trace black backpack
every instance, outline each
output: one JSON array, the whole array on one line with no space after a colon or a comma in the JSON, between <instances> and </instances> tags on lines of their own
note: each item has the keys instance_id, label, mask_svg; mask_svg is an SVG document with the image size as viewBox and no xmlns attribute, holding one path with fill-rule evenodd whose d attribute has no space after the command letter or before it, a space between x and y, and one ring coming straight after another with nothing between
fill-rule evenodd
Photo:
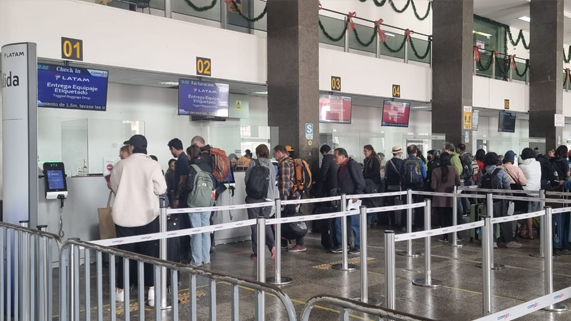
<instances>
[{"instance_id":1,"label":"black backpack","mask_svg":"<svg viewBox=\"0 0 571 321\"><path fill-rule=\"evenodd\" d=\"M403 185L407 187L411 187L422 186L424 181L421 170L420 166L424 166L420 160L414 159L409 159L404 160L403 166L402 181Z\"/></svg>"},{"instance_id":2,"label":"black backpack","mask_svg":"<svg viewBox=\"0 0 571 321\"><path fill-rule=\"evenodd\" d=\"M462 166L463 169L461 174L460 177L465 180L472 180L474 173L472 165L472 160L470 159L470 155L467 153L462 154L464 155L459 156Z\"/></svg>"},{"instance_id":3,"label":"black backpack","mask_svg":"<svg viewBox=\"0 0 571 321\"><path fill-rule=\"evenodd\" d=\"M246 185L246 190L247 196L258 200L267 198L269 187L270 178L269 177L269 168L265 166L258 160L254 158L254 166L251 168L248 181Z\"/></svg>"},{"instance_id":4,"label":"black backpack","mask_svg":"<svg viewBox=\"0 0 571 321\"><path fill-rule=\"evenodd\" d=\"M481 177L480 187L484 189L499 189L501 184L500 181L498 174L501 170L501 168L497 168L491 173L487 173Z\"/></svg>"},{"instance_id":5,"label":"black backpack","mask_svg":"<svg viewBox=\"0 0 571 321\"><path fill-rule=\"evenodd\" d=\"M541 173L541 189L547 189L551 187L550 185L554 186L559 184L559 179L565 176L560 171L558 166L553 163L548 157L544 155L537 156L537 161L540 163L542 175Z\"/></svg>"}]
</instances>

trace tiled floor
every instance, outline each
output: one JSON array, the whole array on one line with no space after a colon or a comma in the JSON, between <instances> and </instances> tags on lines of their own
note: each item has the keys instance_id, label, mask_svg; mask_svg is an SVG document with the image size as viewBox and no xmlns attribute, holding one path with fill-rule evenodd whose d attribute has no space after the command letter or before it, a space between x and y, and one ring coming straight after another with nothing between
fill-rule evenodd
<instances>
[{"instance_id":1,"label":"tiled floor","mask_svg":"<svg viewBox=\"0 0 571 321\"><path fill-rule=\"evenodd\" d=\"M464 247L457 249L438 242L433 237L432 248L432 277L444 282L444 286L436 289L423 288L412 285L411 280L416 276L423 275L424 259L396 256L396 306L397 310L436 320L472 320L482 316L482 270L476 266L481 260L480 242L463 241ZM282 253L282 275L292 277L293 283L283 287L296 307L298 317L305 302L312 297L321 294L326 294L344 297L358 297L360 290L360 271L344 272L328 268L329 264L341 261L341 255L328 253L320 245L320 234L310 233L306 238L307 251L300 253ZM529 255L538 252L539 242L538 237L535 241L523 240L523 249L498 248L495 252L496 262L505 264L506 269L492 272L493 311L497 312L543 295L543 260ZM250 241L217 246L209 270L252 280L256 279L256 262L250 260ZM385 292L383 230L379 228L369 230L369 262L368 279L370 297L383 301ZM559 256L554 258L554 286L556 290L571 286L571 256ZM218 282L216 308L219 320L231 320L231 285ZM240 320L254 320L254 291L247 288L240 288ZM207 280L199 277L198 294L198 320L208 320L210 301ZM266 295L266 320L286 320L282 307L275 297ZM188 320L188 277L183 275L181 279L179 313L179 320ZM571 311L560 314L538 311L519 320L571 320ZM311 320L336 320L338 316L337 308L326 306L318 306L313 310ZM105 320L110 320L109 285L107 279L104 284L104 310ZM96 317L96 284L93 278L91 285L91 311L92 319ZM139 320L136 294L132 294L131 320ZM267 259L267 276L273 276L274 261ZM424 250L424 240L413 242L415 252ZM118 304L116 319L122 321L124 317L122 304ZM155 313L148 307L144 319L154 320ZM362 320L367 318L354 312L352 320ZM171 311L166 311L164 320L172 320ZM81 303L84 308L84 289L81 285ZM397 243L397 249L404 249L406 243ZM108 275L108 270L104 269L104 275ZM357 255L349 259L358 259ZM83 311L80 319L84 320Z\"/></svg>"}]
</instances>

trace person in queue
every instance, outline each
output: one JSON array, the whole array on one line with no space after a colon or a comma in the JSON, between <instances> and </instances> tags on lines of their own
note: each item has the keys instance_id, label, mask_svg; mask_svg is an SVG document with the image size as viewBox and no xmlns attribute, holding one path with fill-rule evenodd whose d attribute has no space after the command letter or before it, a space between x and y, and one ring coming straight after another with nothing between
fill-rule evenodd
<instances>
[{"instance_id":1,"label":"person in queue","mask_svg":"<svg viewBox=\"0 0 571 321\"><path fill-rule=\"evenodd\" d=\"M295 170L294 163L287 150L283 145L278 145L273 148L274 153L274 157L278 162L278 188L280 199L285 200L297 199L297 193L292 193L295 181ZM290 252L303 252L307 250L304 244L304 237L296 238L296 245L288 250ZM286 205L282 216L291 216L295 214L296 209L296 205L290 204L291 205ZM282 248L287 248L287 240L282 240Z\"/></svg>"},{"instance_id":2,"label":"person in queue","mask_svg":"<svg viewBox=\"0 0 571 321\"><path fill-rule=\"evenodd\" d=\"M427 167L427 177L425 181L425 190L428 191L433 190L431 185L432 175L433 171L440 166L441 162L440 161L441 154L441 150L431 150L427 152L427 158L428 162Z\"/></svg>"},{"instance_id":3,"label":"person in queue","mask_svg":"<svg viewBox=\"0 0 571 321\"><path fill-rule=\"evenodd\" d=\"M382 180L381 173L381 160L375 151L372 145L366 145L363 147L363 151L365 158L363 168L363 175L364 179L372 181L372 183L376 191L379 192L381 187ZM368 215L368 225L374 225L378 222L378 218L377 213L373 213Z\"/></svg>"},{"instance_id":4,"label":"person in queue","mask_svg":"<svg viewBox=\"0 0 571 321\"><path fill-rule=\"evenodd\" d=\"M120 148L119 156L120 160L121 160L125 159L129 157L131 153L130 154L129 146L125 145ZM110 174L106 176L105 177L108 189L111 190L112 190L110 179Z\"/></svg>"},{"instance_id":5,"label":"person in queue","mask_svg":"<svg viewBox=\"0 0 571 321\"><path fill-rule=\"evenodd\" d=\"M571 174L567 160L569 150L566 145L560 145L556 150L553 157L552 156L551 161L560 175L559 174L560 180L567 180L571 175Z\"/></svg>"},{"instance_id":6,"label":"person in queue","mask_svg":"<svg viewBox=\"0 0 571 321\"><path fill-rule=\"evenodd\" d=\"M393 156L385 165L386 181L386 188L387 192L401 191L401 172L400 172L403 160L402 157L403 152L401 146L394 146L391 151ZM388 212L389 218L391 221L391 225L403 227L406 222L402 222L399 217L395 217L400 212ZM394 198L392 197L387 198L387 205L395 205L395 203L399 201L397 198L401 199L400 195ZM401 224L397 224L400 220Z\"/></svg>"},{"instance_id":7,"label":"person in queue","mask_svg":"<svg viewBox=\"0 0 571 321\"><path fill-rule=\"evenodd\" d=\"M210 152L211 146L205 143L205 141L203 137L199 136L194 136L191 141L191 145L194 145L200 148L201 154L200 153L200 158L204 160L209 167L212 174L214 167L212 162L212 158L210 156Z\"/></svg>"},{"instance_id":8,"label":"person in queue","mask_svg":"<svg viewBox=\"0 0 571 321\"><path fill-rule=\"evenodd\" d=\"M460 186L461 181L458 173L455 167L451 166L451 156L447 153L442 153L440 156L440 165L432 171L431 184L432 190L438 193L453 193L454 189L454 186ZM452 226L453 221L452 216L453 198L441 196L434 196L433 198L432 207L436 210L439 220L441 226L444 227ZM444 234L438 241L448 242L448 234Z\"/></svg>"},{"instance_id":9,"label":"person in queue","mask_svg":"<svg viewBox=\"0 0 571 321\"><path fill-rule=\"evenodd\" d=\"M236 163L236 170L239 171L246 171L250 166L252 158L252 154L250 150L248 148L245 152L245 155L238 159Z\"/></svg>"},{"instance_id":10,"label":"person in queue","mask_svg":"<svg viewBox=\"0 0 571 321\"><path fill-rule=\"evenodd\" d=\"M204 232L206 233L195 234L191 236L190 246L191 252L191 258L190 265L193 267L198 267L210 264L210 255L211 241L210 232ZM216 181L213 176L208 165L201 157L201 150L197 145L193 145L186 149L190 158L188 176L186 185L186 189L189 195L191 195L195 186L195 181L200 170L208 174L214 187ZM192 227L194 228L210 226L210 221L211 211L203 211L205 212L193 213L189 213L188 216ZM187 205L191 207L196 207L196 204L191 204L189 199Z\"/></svg>"},{"instance_id":11,"label":"person in queue","mask_svg":"<svg viewBox=\"0 0 571 321\"><path fill-rule=\"evenodd\" d=\"M294 159L295 157L295 151L293 147L289 145L286 145L285 148L290 158Z\"/></svg>"},{"instance_id":12,"label":"person in queue","mask_svg":"<svg viewBox=\"0 0 571 321\"><path fill-rule=\"evenodd\" d=\"M172 208L187 208L186 201L188 193L186 189L187 183L187 178L189 174L189 159L187 155L184 151L183 145L181 139L175 138L168 142L167 146L168 146L172 156L176 158L174 173L174 194L173 201L171 204ZM190 259L190 236L182 236L180 239L180 257L182 262L188 262ZM180 215L180 229L186 229L191 228L191 224L188 215Z\"/></svg>"},{"instance_id":13,"label":"person in queue","mask_svg":"<svg viewBox=\"0 0 571 321\"><path fill-rule=\"evenodd\" d=\"M535 152L530 148L524 148L521 154L522 161L519 166L528 183L524 186L524 190L537 191L541 189L541 177L542 173L540 164L535 158ZM519 222L522 224L519 235L521 238L534 239L533 230L533 218L528 218ZM529 201L528 206L528 213L539 211L540 202ZM539 197L539 194L531 194L527 197Z\"/></svg>"},{"instance_id":14,"label":"person in queue","mask_svg":"<svg viewBox=\"0 0 571 321\"><path fill-rule=\"evenodd\" d=\"M365 180L357 162L349 157L347 151L343 148L338 148L334 150L334 157L335 163L339 166L338 173L338 194L344 194L348 195L357 194L363 194L365 187ZM350 220L350 225L354 233L354 248L350 249L349 253L357 255L360 254L360 220L359 215L354 215L344 218L336 218L335 224L337 241L337 244L342 244L342 236L341 219L345 219ZM333 253L342 253L342 245L332 250ZM354 203L358 201L356 198L348 201ZM339 211L341 208L341 204L339 204Z\"/></svg>"},{"instance_id":15,"label":"person in queue","mask_svg":"<svg viewBox=\"0 0 571 321\"><path fill-rule=\"evenodd\" d=\"M479 183L480 181L481 175L482 177L485 173L484 168L485 170L484 159L486 153L483 149L479 149L476 153L475 158L477 162L478 166L479 169L478 174L476 177L476 182Z\"/></svg>"},{"instance_id":16,"label":"person in queue","mask_svg":"<svg viewBox=\"0 0 571 321\"><path fill-rule=\"evenodd\" d=\"M245 174L245 182L246 190L248 193L250 184L262 185L259 180L264 180L268 183L267 193L261 197L257 196L247 195L245 202L248 204L265 202L274 199L275 191L275 184L276 176L275 169L269 158L269 149L265 144L261 144L256 147L256 159L252 160ZM248 208L247 210L249 219L255 219L259 217L264 217L267 219L271 216L272 205L259 208ZM271 254L271 258L274 259L276 251L273 231L271 225L266 225L266 238L265 243ZM255 224L251 226L252 253L250 257L253 261L257 259L257 229ZM267 172L267 177L258 177L259 173ZM259 167L262 167L266 170L259 171ZM253 171L257 177L252 177ZM253 190L258 190L255 186Z\"/></svg>"},{"instance_id":17,"label":"person in queue","mask_svg":"<svg viewBox=\"0 0 571 321\"><path fill-rule=\"evenodd\" d=\"M524 190L527 184L527 180L522 170L518 167L514 165L516 158L516 153L510 150L505 153L503 160L503 164L500 167L504 169L506 172L510 181L511 189L514 190ZM526 213L529 205L527 201L514 201L514 208L515 212ZM519 196L524 195L522 196L527 197L527 194L520 194Z\"/></svg>"},{"instance_id":18,"label":"person in queue","mask_svg":"<svg viewBox=\"0 0 571 321\"><path fill-rule=\"evenodd\" d=\"M175 194L175 167L176 159L170 159L168 163L168 168L164 176L166 181L167 187L167 191L169 202L169 204L172 204L174 200Z\"/></svg>"},{"instance_id":19,"label":"person in queue","mask_svg":"<svg viewBox=\"0 0 571 321\"><path fill-rule=\"evenodd\" d=\"M499 156L493 152L489 152L484 156L485 174L481 178L480 187L487 189L500 189L509 190L511 189L510 180L506 171L498 166ZM500 223L501 235L506 243L506 247L511 248L520 248L522 245L514 240L513 229L511 221L506 223ZM507 206L503 200L500 200L493 203L494 208L493 217L502 217L507 215ZM497 244L494 237L494 247L497 247Z\"/></svg>"},{"instance_id":20,"label":"person in queue","mask_svg":"<svg viewBox=\"0 0 571 321\"><path fill-rule=\"evenodd\" d=\"M320 169L320 182L319 187L321 191L318 195L318 197L322 197L337 196L337 173L338 167L334 160L334 156L331 147L328 145L324 145L320 147L320 152L323 157L322 163Z\"/></svg>"},{"instance_id":21,"label":"person in queue","mask_svg":"<svg viewBox=\"0 0 571 321\"><path fill-rule=\"evenodd\" d=\"M462 162L459 155L456 151L455 145L449 142L446 142L443 147L443 152L447 152L451 157L451 165L455 167L457 171L461 176L463 169ZM463 198L459 197L457 199L457 222L461 225L463 215L467 209L464 208L464 203ZM462 240L459 236L457 240Z\"/></svg>"},{"instance_id":22,"label":"person in queue","mask_svg":"<svg viewBox=\"0 0 571 321\"><path fill-rule=\"evenodd\" d=\"M167 188L160 165L147 155L147 139L141 135L133 135L125 144L129 146L130 156L118 162L111 174L111 188L116 195L112 213L113 220L115 224L117 237L126 237L159 232L159 200L158 196L165 193ZM117 246L122 250L138 253L144 255L158 258L159 254L158 241L150 241ZM151 265L145 263L144 274L144 285L150 287L148 293L148 306L154 306L154 273ZM123 267L123 260L118 260L116 297L118 301L122 302L126 299L123 292L124 286L123 269L132 267Z\"/></svg>"},{"instance_id":23,"label":"person in queue","mask_svg":"<svg viewBox=\"0 0 571 321\"><path fill-rule=\"evenodd\" d=\"M409 145L407 148L407 153L408 157L402 163L400 171L401 175L401 184L403 190L422 191L425 179L427 174L425 164L416 156L418 152L416 145ZM413 210L415 214L413 220L413 224L418 229L424 225L424 216L421 209L418 208ZM413 195L413 202L421 202L419 195Z\"/></svg>"}]
</instances>

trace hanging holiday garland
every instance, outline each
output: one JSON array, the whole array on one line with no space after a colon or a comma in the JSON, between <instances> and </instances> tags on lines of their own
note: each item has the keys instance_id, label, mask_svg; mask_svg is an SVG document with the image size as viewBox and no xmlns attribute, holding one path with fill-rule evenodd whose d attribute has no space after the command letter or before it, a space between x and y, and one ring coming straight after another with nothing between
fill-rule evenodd
<instances>
[{"instance_id":1,"label":"hanging holiday garland","mask_svg":"<svg viewBox=\"0 0 571 321\"><path fill-rule=\"evenodd\" d=\"M421 21L425 20L429 15L432 8L432 1L429 2L426 12L424 16L420 16L417 12L417 9L414 1L412 0L411 0L413 11L417 19Z\"/></svg>"},{"instance_id":2,"label":"hanging holiday garland","mask_svg":"<svg viewBox=\"0 0 571 321\"><path fill-rule=\"evenodd\" d=\"M414 1L415 0L408 0L402 9L397 8L397 7L394 2L394 0L388 0L388 1L393 10L398 13L402 13L406 11L409 7L411 5L412 5L413 11L417 19L422 21L426 19L429 15L432 8L432 1L429 1L429 3L425 14L422 17L418 12L418 10ZM387 1L387 0L373 0L374 4L379 7L381 7L385 5ZM368 0L358 0L363 3L367 1Z\"/></svg>"},{"instance_id":3,"label":"hanging holiday garland","mask_svg":"<svg viewBox=\"0 0 571 321\"><path fill-rule=\"evenodd\" d=\"M565 49L563 49L563 58L565 63L570 63L571 61L571 46L569 46L567 54L565 53Z\"/></svg>"},{"instance_id":4,"label":"hanging holiday garland","mask_svg":"<svg viewBox=\"0 0 571 321\"><path fill-rule=\"evenodd\" d=\"M414 54L418 59L423 60L427 57L431 50L432 38L433 37L429 36L428 41L427 47L425 52L423 55L419 55L415 47L414 42L412 36L409 41L410 41L411 48Z\"/></svg>"},{"instance_id":5,"label":"hanging holiday garland","mask_svg":"<svg viewBox=\"0 0 571 321\"><path fill-rule=\"evenodd\" d=\"M364 47L369 47L375 40L377 36L377 32L378 28L379 27L375 26L371 37L368 42L363 42L360 38L358 33L356 29L357 28L353 29L354 35L355 33L355 38L360 45Z\"/></svg>"},{"instance_id":6,"label":"hanging holiday garland","mask_svg":"<svg viewBox=\"0 0 571 321\"><path fill-rule=\"evenodd\" d=\"M497 60L497 55L496 57L496 70L498 71L498 75L504 78L507 78L508 76L510 66L504 67L506 66L501 66L505 63L506 59L505 58L509 56L506 56L502 59L498 59ZM500 61L500 60L501 60L501 64Z\"/></svg>"},{"instance_id":7,"label":"hanging holiday garland","mask_svg":"<svg viewBox=\"0 0 571 321\"><path fill-rule=\"evenodd\" d=\"M516 74L520 77L524 77L528 71L529 67L529 59L526 59L525 66L525 67L524 71L520 74L520 73L517 67L517 64L515 64L515 68Z\"/></svg>"},{"instance_id":8,"label":"hanging holiday garland","mask_svg":"<svg viewBox=\"0 0 571 321\"><path fill-rule=\"evenodd\" d=\"M345 35L345 27L339 36L338 37L334 37L329 34L326 30L321 21L321 19L319 19L318 23L320 29L326 38L333 42L337 42L343 39ZM345 25L347 25L346 23Z\"/></svg>"},{"instance_id":9,"label":"hanging holiday garland","mask_svg":"<svg viewBox=\"0 0 571 321\"><path fill-rule=\"evenodd\" d=\"M407 41L407 39L408 38L404 37L402 42L398 48L399 49L394 49L389 46L386 42L383 42L384 47L390 52L393 53L397 53L401 51L404 47Z\"/></svg>"},{"instance_id":10,"label":"hanging holiday garland","mask_svg":"<svg viewBox=\"0 0 571 321\"><path fill-rule=\"evenodd\" d=\"M211 4L201 7L199 7L195 5L189 0L185 0L186 3L194 10L198 12L201 12L209 10L215 7L216 5L218 0L213 0Z\"/></svg>"},{"instance_id":11,"label":"hanging holiday garland","mask_svg":"<svg viewBox=\"0 0 571 321\"><path fill-rule=\"evenodd\" d=\"M262 12L258 16L254 18L250 18L242 13L242 12L236 3L235 0L225 0L226 3L230 3L235 11L236 12L245 20L249 22L256 22L262 19L267 13L267 2Z\"/></svg>"},{"instance_id":12,"label":"hanging holiday garland","mask_svg":"<svg viewBox=\"0 0 571 321\"><path fill-rule=\"evenodd\" d=\"M516 47L519 43L521 41L523 45L526 50L529 50L530 47L525 38L522 30L519 31L517 39L514 42L513 37L511 30L511 28L507 27L506 28L506 32L511 44Z\"/></svg>"}]
</instances>

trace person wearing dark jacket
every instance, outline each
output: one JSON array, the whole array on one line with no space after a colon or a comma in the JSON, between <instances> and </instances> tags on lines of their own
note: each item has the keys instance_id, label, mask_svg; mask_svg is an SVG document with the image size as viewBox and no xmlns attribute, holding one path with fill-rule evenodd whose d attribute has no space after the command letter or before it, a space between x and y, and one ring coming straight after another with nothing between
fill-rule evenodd
<instances>
[{"instance_id":1,"label":"person wearing dark jacket","mask_svg":"<svg viewBox=\"0 0 571 321\"><path fill-rule=\"evenodd\" d=\"M194 136L191 141L191 145L194 145L199 147L201 152L200 157L206 164L208 166L210 174L211 173L213 173L213 169L214 169L211 157L210 156L210 152L211 146L206 144L204 138L200 136Z\"/></svg>"},{"instance_id":2,"label":"person wearing dark jacket","mask_svg":"<svg viewBox=\"0 0 571 321\"><path fill-rule=\"evenodd\" d=\"M324 197L333 196L337 195L337 175L338 167L335 163L333 154L331 153L332 149L329 145L323 145L320 149L320 151L323 156L323 158L320 170L320 192L318 197Z\"/></svg>"},{"instance_id":3,"label":"person wearing dark jacket","mask_svg":"<svg viewBox=\"0 0 571 321\"><path fill-rule=\"evenodd\" d=\"M568 148L564 145L560 145L556 150L553 158L550 159L554 166L558 174L560 180L567 180L571 175L571 173L569 169L569 165L567 160L568 154Z\"/></svg>"},{"instance_id":4,"label":"person wearing dark jacket","mask_svg":"<svg viewBox=\"0 0 571 321\"><path fill-rule=\"evenodd\" d=\"M191 236L191 254L192 252L191 266L195 267L210 264L210 253L211 241L210 232L196 234ZM209 170L208 164L200 157L201 151L199 147L195 145L191 145L187 150L188 155L190 159L190 163L187 180L186 188L190 196L194 188L194 182L197 175L197 170L193 167L196 166L201 170L210 174L214 186L216 186L216 181ZM188 214L193 228L210 226L211 211L204 211L206 212L192 213ZM186 204L190 207L194 206L191 204Z\"/></svg>"},{"instance_id":5,"label":"person wearing dark jacket","mask_svg":"<svg viewBox=\"0 0 571 321\"><path fill-rule=\"evenodd\" d=\"M363 151L365 157L363 169L363 175L367 186L372 185L373 189L372 193L381 192L381 185L382 181L381 172L381 162L380 158L375 151L372 145L365 145ZM378 217L376 213L368 214L368 225L374 225L373 222L378 222ZM367 204L368 207L371 204Z\"/></svg>"},{"instance_id":6,"label":"person wearing dark jacket","mask_svg":"<svg viewBox=\"0 0 571 321\"><path fill-rule=\"evenodd\" d=\"M432 174L434 170L435 169L439 167L441 163L440 160L441 150L430 150L427 154L427 158L428 162L427 167L427 175L425 183L425 190L428 191L432 190L431 184Z\"/></svg>"},{"instance_id":7,"label":"person wearing dark jacket","mask_svg":"<svg viewBox=\"0 0 571 321\"><path fill-rule=\"evenodd\" d=\"M461 184L460 176L455 167L451 166L451 156L447 153L442 153L440 160L440 165L431 172L431 189L436 192L441 193L452 193L454 190L454 186L460 186ZM434 196L432 206L435 209L442 227L452 226L452 216L453 198L440 196ZM448 235L444 234L439 241L448 242Z\"/></svg>"},{"instance_id":8,"label":"person wearing dark jacket","mask_svg":"<svg viewBox=\"0 0 571 321\"><path fill-rule=\"evenodd\" d=\"M346 150L342 148L337 148L334 152L335 163L339 166L338 173L338 193L347 195L362 194L365 188L365 181L359 164L354 160L349 158ZM345 219L350 219L350 224L354 233L355 243L355 247L348 252L356 255L360 254L360 220L359 215L353 215ZM338 244L342 244L341 225L341 218L336 218L336 235ZM339 247L331 251L334 253L341 253L343 248ZM357 199L353 199L348 201L353 203L357 202Z\"/></svg>"}]
</instances>

